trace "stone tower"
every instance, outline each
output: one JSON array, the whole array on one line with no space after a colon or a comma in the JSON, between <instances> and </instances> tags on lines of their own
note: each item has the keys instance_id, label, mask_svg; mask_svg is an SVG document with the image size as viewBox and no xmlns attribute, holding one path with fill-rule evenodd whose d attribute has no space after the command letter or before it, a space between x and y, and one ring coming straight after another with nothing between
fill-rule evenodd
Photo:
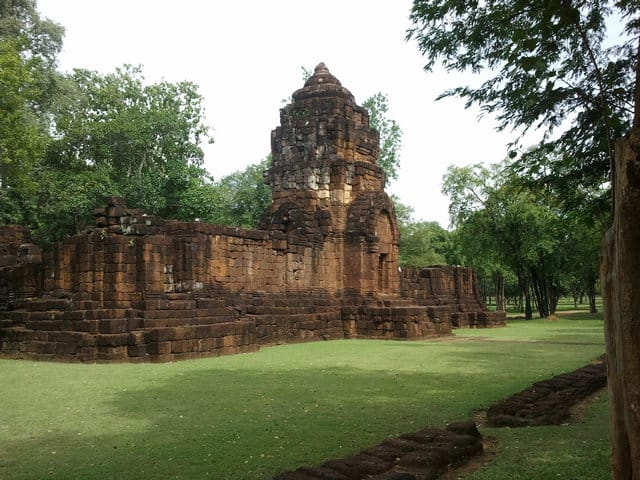
<instances>
[{"instance_id":1,"label":"stone tower","mask_svg":"<svg viewBox=\"0 0 640 480\"><path fill-rule=\"evenodd\" d=\"M392 202L384 191L385 174L378 165L379 133L369 125L369 116L367 110L356 104L353 96L327 68L321 62L302 88L293 93L292 102L281 110L281 125L274 130L271 137L273 163L265 178L272 190L273 204L265 216L262 228L299 234L318 235L320 245L330 238L334 245L339 268L334 278L335 287L365 293L399 294L398 259L398 231Z\"/></svg>"},{"instance_id":2,"label":"stone tower","mask_svg":"<svg viewBox=\"0 0 640 480\"><path fill-rule=\"evenodd\" d=\"M473 271L463 267L436 267L398 271L398 231L392 202L384 192L385 175L378 165L378 133L370 127L368 114L322 63L281 112L281 124L272 134L273 164L265 177L273 191L273 205L265 214L261 229L251 230L204 223L166 220L127 206L123 198L109 197L106 208L95 208L96 226L39 251L22 227L0 225L0 357L94 361L165 361L253 351L264 345L323 339L354 338L423 338L450 333L452 325L492 326L504 323L505 313L486 311L479 298Z\"/></svg>"}]
</instances>

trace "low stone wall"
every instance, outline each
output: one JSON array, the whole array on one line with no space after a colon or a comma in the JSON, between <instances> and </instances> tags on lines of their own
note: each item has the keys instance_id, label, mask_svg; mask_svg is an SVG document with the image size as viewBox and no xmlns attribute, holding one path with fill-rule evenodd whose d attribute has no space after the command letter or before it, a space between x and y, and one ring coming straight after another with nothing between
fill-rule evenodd
<instances>
[{"instance_id":1,"label":"low stone wall","mask_svg":"<svg viewBox=\"0 0 640 480\"><path fill-rule=\"evenodd\" d=\"M309 480L330 479L339 480L358 479L381 480L433 480L455 468L465 465L470 459L483 453L482 437L474 422L458 422L447 425L446 429L427 427L419 431L385 439L382 443L345 457L329 460L318 466L305 466L275 475L272 480Z\"/></svg>"},{"instance_id":2,"label":"low stone wall","mask_svg":"<svg viewBox=\"0 0 640 480\"><path fill-rule=\"evenodd\" d=\"M0 355L7 357L85 361L161 361L253 351L264 345L337 338L375 338L414 339L449 334L452 327L504 325L504 315L488 312L477 298L473 270L461 267L435 267L403 270L399 279L403 296L341 288L326 271L340 266L335 257L336 242L313 243L315 238L272 231L246 230L192 222L169 222L129 209L118 199L111 199L109 208L96 210L97 228L51 246L41 254L33 244L22 245L25 235L4 250L16 250L12 266L0 268ZM0 231L21 231L13 227L0 227Z\"/></svg>"},{"instance_id":3,"label":"low stone wall","mask_svg":"<svg viewBox=\"0 0 640 480\"><path fill-rule=\"evenodd\" d=\"M7 357L88 361L166 361L255 351L262 345L343 337L340 307L330 300L328 306L311 305L314 294L259 294L234 297L221 295L214 298L196 297L190 293L170 294L135 302L131 308L101 308L98 302L49 297L17 301L12 304L13 309L0 313L0 338L2 354Z\"/></svg>"},{"instance_id":4,"label":"low stone wall","mask_svg":"<svg viewBox=\"0 0 640 480\"><path fill-rule=\"evenodd\" d=\"M337 338L425 338L450 333L451 325L447 317L434 315L434 307L426 307L392 294L364 293L357 289L341 289L325 272L340 265L335 259L336 242L314 243L314 238L266 231L237 229L194 222L167 222L127 208L120 199L111 199L109 208L96 210L97 227L51 246L40 255L32 255L0 270L0 355L15 358L100 362L111 361L164 361L253 351L264 345Z\"/></svg>"},{"instance_id":5,"label":"low stone wall","mask_svg":"<svg viewBox=\"0 0 640 480\"><path fill-rule=\"evenodd\" d=\"M411 267L402 269L400 275L402 296L416 301L418 305L430 307L430 316L445 321L449 321L453 327L485 327L504 326L506 322L506 312L489 312L479 294L474 270L467 267L441 266L432 266L421 268Z\"/></svg>"}]
</instances>

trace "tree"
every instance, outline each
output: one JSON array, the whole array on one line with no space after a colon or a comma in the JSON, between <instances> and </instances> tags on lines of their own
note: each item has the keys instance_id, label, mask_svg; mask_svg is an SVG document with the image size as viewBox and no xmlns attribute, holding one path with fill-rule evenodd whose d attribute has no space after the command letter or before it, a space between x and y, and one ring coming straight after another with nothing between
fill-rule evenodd
<instances>
[{"instance_id":1,"label":"tree","mask_svg":"<svg viewBox=\"0 0 640 480\"><path fill-rule=\"evenodd\" d=\"M64 28L51 20L41 18L37 9L35 0L3 0L0 4L0 40L5 41L13 39L21 39L23 46L22 51L26 58L33 58L43 65L43 71L51 71L55 68L57 61L57 56L61 49Z\"/></svg>"},{"instance_id":2,"label":"tree","mask_svg":"<svg viewBox=\"0 0 640 480\"><path fill-rule=\"evenodd\" d=\"M459 87L444 94L466 97L468 105L478 103L485 111L497 113L502 127L542 128L548 136L537 148L554 156L539 155L528 167L524 158L521 169L537 175L548 166L549 174L539 176L552 182L555 174L567 186L583 184L597 191L611 177L614 222L606 237L602 267L611 412L612 463L614 479L631 479L640 477L640 369L639 300L640 228L630 220L640 208L640 173L638 167L640 146L640 2L629 0L600 1L578 0L499 0L491 2L415 0L411 16L415 26L409 33L428 59L426 67L431 68L440 58L448 69L480 71L490 69L490 77L479 88ZM626 36L620 35L618 45L606 48L607 21L613 13L626 21ZM615 140L626 134L623 138L614 149ZM561 135L552 137L558 127ZM540 159L552 160L543 164Z\"/></svg>"},{"instance_id":3,"label":"tree","mask_svg":"<svg viewBox=\"0 0 640 480\"><path fill-rule=\"evenodd\" d=\"M28 212L32 210L26 203L27 197L35 191L33 173L35 166L35 160L41 157L48 139L46 128L42 118L30 105L38 96L35 79L29 65L22 57L18 41L0 41L0 83L4 89L0 101L0 223L20 223L30 216Z\"/></svg>"},{"instance_id":4,"label":"tree","mask_svg":"<svg viewBox=\"0 0 640 480\"><path fill-rule=\"evenodd\" d=\"M391 199L393 203L400 235L399 252L399 265L404 266L421 267L448 263L452 245L449 232L441 227L437 222L416 221L413 217L413 208L400 202L397 196L392 195Z\"/></svg>"},{"instance_id":5,"label":"tree","mask_svg":"<svg viewBox=\"0 0 640 480\"><path fill-rule=\"evenodd\" d=\"M565 243L566 273L568 277L568 286L573 287L573 294L580 298L585 294L588 299L590 313L597 313L596 303L597 287L599 280L599 262L600 258L602 225L592 219L585 219L581 211L573 210L566 213L564 220Z\"/></svg>"},{"instance_id":6,"label":"tree","mask_svg":"<svg viewBox=\"0 0 640 480\"><path fill-rule=\"evenodd\" d=\"M208 139L208 128L204 123L201 98L195 85L188 82L146 84L141 69L127 66L105 75L78 69L71 75L62 75L56 69L56 59L62 45L63 27L40 17L34 0L8 0L0 2L0 82L3 92L0 102L0 222L14 222L30 226L39 240L54 240L81 229L91 221L87 213L107 195L117 194L127 196L131 205L171 218L183 218L197 210L206 211L206 201L212 198L211 181L202 166L203 154L199 143Z\"/></svg>"},{"instance_id":7,"label":"tree","mask_svg":"<svg viewBox=\"0 0 640 480\"><path fill-rule=\"evenodd\" d=\"M239 226L247 228L257 228L264 213L271 203L271 192L264 180L264 173L269 167L271 163L271 155L257 164L250 165L243 170L231 174L222 178L216 185L220 193L221 201L214 222L233 226Z\"/></svg>"},{"instance_id":8,"label":"tree","mask_svg":"<svg viewBox=\"0 0 640 480\"><path fill-rule=\"evenodd\" d=\"M56 58L62 46L63 27L40 17L34 0L8 0L0 2L0 82L3 92L0 102L0 222L14 222L30 226L39 240L54 240L81 229L91 221L87 213L107 195L117 194L127 196L131 205L171 218L183 218L197 210L206 213L207 200L212 198L211 181L202 166L203 154L199 144L209 138L208 128L204 123L201 98L195 85L188 82L146 84L140 68L126 66L106 75L79 69L71 75L62 75L56 69Z\"/></svg>"},{"instance_id":9,"label":"tree","mask_svg":"<svg viewBox=\"0 0 640 480\"><path fill-rule=\"evenodd\" d=\"M631 479L640 477L640 416L639 412L640 398L640 295L640 226L637 220L637 213L640 208L640 81L635 90L636 110L632 132L618 143L614 169L613 184L614 200L613 224L606 234L603 244L603 256L601 271L605 321L605 335L607 352L613 470L615 479ZM637 66L640 79L640 60Z\"/></svg>"},{"instance_id":10,"label":"tree","mask_svg":"<svg viewBox=\"0 0 640 480\"><path fill-rule=\"evenodd\" d=\"M64 94L59 96L51 111L54 124L53 139L49 142L39 180L43 186L53 181L57 187L45 189L42 193L45 205L56 206L55 212L47 208L40 226L50 232L44 237L57 238L69 231L69 225L60 224L55 218L73 218L75 225L72 231L81 228L88 219L81 218L81 212L100 202L105 193L124 195L132 206L169 218L185 219L185 212L193 213L194 208L187 208L187 201L197 198L194 189L207 188L206 171L202 168L203 154L200 143L209 138L208 128L204 123L201 97L195 85L189 82L145 84L140 67L125 66L105 75L85 70L77 70L65 80L62 86ZM77 191L77 195L56 197L56 192Z\"/></svg>"},{"instance_id":11,"label":"tree","mask_svg":"<svg viewBox=\"0 0 640 480\"><path fill-rule=\"evenodd\" d=\"M364 100L362 106L369 110L370 118L370 126L378 131L380 136L380 150L378 162L379 166L383 169L387 177L391 179L397 179L400 159L399 156L399 151L401 147L402 132L396 121L387 117L388 109L388 98L386 94L379 92Z\"/></svg>"},{"instance_id":12,"label":"tree","mask_svg":"<svg viewBox=\"0 0 640 480\"><path fill-rule=\"evenodd\" d=\"M497 114L501 129L509 127L522 129L537 128L545 132L545 138L537 147L526 152L513 167L571 197L575 191L582 191L585 186L596 189L607 183L615 139L629 131L633 105L629 96L634 80L634 63L638 48L633 39L607 48L607 23L615 12L618 17L627 16L629 33L638 26L638 3L629 1L601 2L582 0L500 0L480 5L475 1L447 1L415 0L411 15L414 26L407 36L417 40L419 48L428 60L425 69L431 69L439 59L448 70L469 70L490 77L478 87L457 87L444 92L440 97L459 96L466 99L467 105L478 104L484 112ZM608 208L601 202L594 202L593 208Z\"/></svg>"},{"instance_id":13,"label":"tree","mask_svg":"<svg viewBox=\"0 0 640 480\"><path fill-rule=\"evenodd\" d=\"M486 285L494 284L497 310L505 311L505 276L508 269L505 265L496 236L496 227L497 219L492 219L492 212L486 209L487 203L497 189L496 181L502 177L497 165L492 165L489 169L477 163L476 165L460 167L450 165L443 179L442 192L450 198L449 211L451 226L456 228L453 235L457 250L456 264L462 263L472 266L477 272L481 289L489 296Z\"/></svg>"},{"instance_id":14,"label":"tree","mask_svg":"<svg viewBox=\"0 0 640 480\"><path fill-rule=\"evenodd\" d=\"M34 175L49 139L49 119L46 113L55 95L59 76L55 70L57 55L62 45L63 28L49 20L40 18L33 0L13 0L0 2L0 84L2 88L0 99L0 223L31 223L37 209L34 200L36 185Z\"/></svg>"},{"instance_id":15,"label":"tree","mask_svg":"<svg viewBox=\"0 0 640 480\"><path fill-rule=\"evenodd\" d=\"M579 257L569 256L568 252L577 252L572 242L578 237L580 224L573 230L569 229L567 214L559 208L554 198L546 191L523 186L519 179L507 174L508 163L490 169L477 165L470 167L450 167L443 181L443 192L451 198L450 213L457 230L457 239L466 258L474 267L492 279L496 288L496 298L503 307L505 299L505 277L510 270L516 278L524 301L526 319L532 318L532 308L534 304L543 318L553 314L563 287L564 272L568 269L568 259L571 258L585 270L597 270L597 257L589 256Z\"/></svg>"},{"instance_id":16,"label":"tree","mask_svg":"<svg viewBox=\"0 0 640 480\"><path fill-rule=\"evenodd\" d=\"M400 234L399 263L403 266L413 266L417 267L433 265L441 265L447 263L445 255L446 255L448 244L448 232L444 229L436 222L419 221L399 225Z\"/></svg>"}]
</instances>

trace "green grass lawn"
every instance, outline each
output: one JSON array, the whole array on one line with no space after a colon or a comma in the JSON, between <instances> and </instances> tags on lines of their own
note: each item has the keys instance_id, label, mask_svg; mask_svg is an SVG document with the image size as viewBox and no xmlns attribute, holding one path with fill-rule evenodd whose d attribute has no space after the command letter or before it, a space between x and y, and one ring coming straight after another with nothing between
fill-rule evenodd
<instances>
[{"instance_id":1,"label":"green grass lawn","mask_svg":"<svg viewBox=\"0 0 640 480\"><path fill-rule=\"evenodd\" d=\"M517 321L502 329L459 330L452 341L382 341L350 340L277 346L250 354L164 364L123 364L107 365L40 363L28 361L0 361L0 479L260 479L305 464L314 464L366 448L392 435L470 418L474 411L542 379L580 367L604 352L602 319L583 315L581 319ZM606 478L609 469L605 397L592 405L583 425L505 430L485 429L483 434L499 437L501 453L489 467L473 474L476 479L513 478L575 478ZM571 476L570 464L579 452L593 460L586 474ZM533 477L529 468L545 468ZM560 444L571 445L565 456ZM594 458L594 447L604 454ZM521 460L523 454L532 465Z\"/></svg>"}]
</instances>

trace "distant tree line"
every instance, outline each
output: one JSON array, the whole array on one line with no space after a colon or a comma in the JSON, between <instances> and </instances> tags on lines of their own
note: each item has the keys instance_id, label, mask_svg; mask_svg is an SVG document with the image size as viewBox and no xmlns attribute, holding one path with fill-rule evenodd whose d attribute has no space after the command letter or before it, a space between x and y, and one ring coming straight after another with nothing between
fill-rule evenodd
<instances>
[{"instance_id":1,"label":"distant tree line","mask_svg":"<svg viewBox=\"0 0 640 480\"><path fill-rule=\"evenodd\" d=\"M462 167L450 166L443 180L443 192L450 197L450 219L455 229L452 233L452 241L456 248L450 261L475 267L479 275L485 296L494 297L497 309L504 310L508 300L530 320L535 309L542 318L554 314L560 297L571 296L576 304L583 298L588 298L590 311L596 313L600 240L604 226L601 219L592 217L589 207L566 209L562 199L553 189L541 184L533 184L510 170L512 163L506 161L489 167L478 165Z\"/></svg>"}]
</instances>

